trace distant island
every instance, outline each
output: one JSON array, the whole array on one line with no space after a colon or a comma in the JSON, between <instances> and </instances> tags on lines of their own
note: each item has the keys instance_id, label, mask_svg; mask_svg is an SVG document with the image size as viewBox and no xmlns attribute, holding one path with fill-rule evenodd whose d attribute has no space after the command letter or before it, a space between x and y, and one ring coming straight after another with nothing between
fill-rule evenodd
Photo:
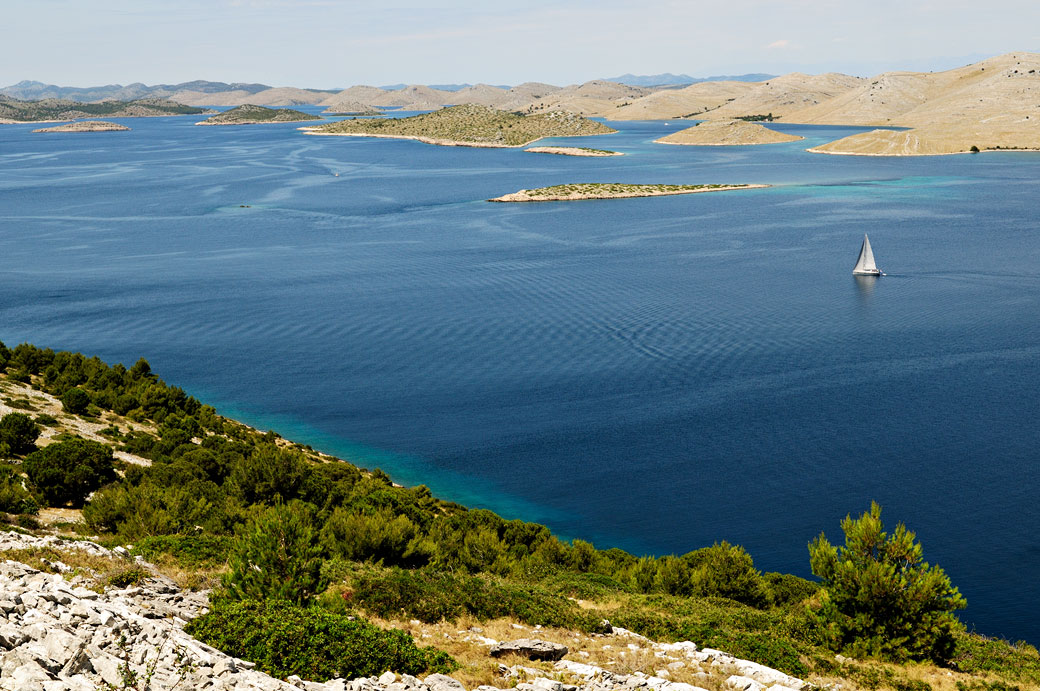
<instances>
[{"instance_id":1,"label":"distant island","mask_svg":"<svg viewBox=\"0 0 1040 691\"><path fill-rule=\"evenodd\" d=\"M195 123L197 125L238 125L261 124L288 122L298 122L320 120L320 116L311 115L300 111L291 109L269 108L261 106L246 104L215 115L202 121Z\"/></svg>"},{"instance_id":2,"label":"distant island","mask_svg":"<svg viewBox=\"0 0 1040 691\"><path fill-rule=\"evenodd\" d=\"M705 184L683 185L659 184L595 183L574 183L520 191L487 200L493 202L532 202L627 198L674 195L742 189L764 188L769 185L753 184Z\"/></svg>"},{"instance_id":3,"label":"distant island","mask_svg":"<svg viewBox=\"0 0 1040 691\"><path fill-rule=\"evenodd\" d=\"M566 147L543 146L539 147L533 147L525 149L525 152L587 157L601 157L620 156L625 154L614 151L584 147Z\"/></svg>"},{"instance_id":4,"label":"distant island","mask_svg":"<svg viewBox=\"0 0 1040 691\"><path fill-rule=\"evenodd\" d=\"M341 101L333 104L326 108L322 113L328 115L361 116L382 116L383 112L373 107L357 101Z\"/></svg>"},{"instance_id":5,"label":"distant island","mask_svg":"<svg viewBox=\"0 0 1040 691\"><path fill-rule=\"evenodd\" d=\"M556 111L542 114L525 116L484 106L470 104L451 107L406 118L366 119L346 120L304 129L309 135L367 136L412 139L436 145L485 147L521 147L543 138L608 134L617 131L605 125L574 114Z\"/></svg>"},{"instance_id":6,"label":"distant island","mask_svg":"<svg viewBox=\"0 0 1040 691\"><path fill-rule=\"evenodd\" d=\"M21 122L45 122L66 121L99 116L106 117L149 117L194 114L204 114L214 112L200 108L189 106L163 99L142 99L131 101L105 101L98 103L84 103L60 99L46 99L38 101L21 101L0 95L0 122L16 123Z\"/></svg>"},{"instance_id":7,"label":"distant island","mask_svg":"<svg viewBox=\"0 0 1040 691\"><path fill-rule=\"evenodd\" d=\"M705 121L704 122L655 140L656 143L679 145L723 146L732 145L753 145L794 141L803 139L803 137L774 131L758 123L739 120Z\"/></svg>"},{"instance_id":8,"label":"distant island","mask_svg":"<svg viewBox=\"0 0 1040 691\"><path fill-rule=\"evenodd\" d=\"M41 128L32 130L33 133L67 132L95 132L118 131L130 131L130 128L116 123L98 120L93 120L89 121L82 121L64 124L45 128Z\"/></svg>"}]
</instances>

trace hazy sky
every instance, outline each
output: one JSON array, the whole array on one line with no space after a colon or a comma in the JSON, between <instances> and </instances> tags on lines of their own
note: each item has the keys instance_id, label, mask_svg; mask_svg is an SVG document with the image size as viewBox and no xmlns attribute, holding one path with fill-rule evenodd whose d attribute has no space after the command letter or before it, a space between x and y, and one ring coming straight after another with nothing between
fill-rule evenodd
<instances>
[{"instance_id":1,"label":"hazy sky","mask_svg":"<svg viewBox=\"0 0 1040 691\"><path fill-rule=\"evenodd\" d=\"M541 81L562 85L623 74L685 73L695 75L839 71L866 77L889 69L940 70L1010 51L1040 50L1040 2L1033 0L879 0L852 2L833 0L519 0L452 0L428 3L381 0L0 0L6 58L0 64L0 86L27 79L72 86L138 82L171 83L199 79L329 88L360 84L482 82L500 84Z\"/></svg>"}]
</instances>

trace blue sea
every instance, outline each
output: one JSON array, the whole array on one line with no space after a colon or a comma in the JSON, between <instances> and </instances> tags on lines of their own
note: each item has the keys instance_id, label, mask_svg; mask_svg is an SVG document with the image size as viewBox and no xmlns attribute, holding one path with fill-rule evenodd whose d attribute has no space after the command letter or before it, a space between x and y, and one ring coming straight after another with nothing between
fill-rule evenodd
<instances>
[{"instance_id":1,"label":"blue sea","mask_svg":"<svg viewBox=\"0 0 1040 691\"><path fill-rule=\"evenodd\" d=\"M441 497L550 525L559 534L641 554L682 553L723 540L746 546L760 569L810 575L806 544L821 532L840 542L840 519L880 503L889 526L904 521L970 602L961 619L980 633L1040 643L1040 469L1040 154L1021 152L902 159L813 155L803 149L853 133L855 128L771 125L806 141L757 147L676 147L652 143L689 122L621 122L618 134L554 142L618 150L622 158L576 158L504 150L437 147L410 141L304 136L291 125L195 128L193 117L121 120L132 132L32 135L33 125L0 125L0 340L79 351L128 364L144 356L160 375L228 415L387 472L400 483L426 483ZM523 188L582 181L648 183L767 183L767 189L640 199L496 205L484 200ZM860 280L850 274L864 234L869 233L884 278Z\"/></svg>"}]
</instances>

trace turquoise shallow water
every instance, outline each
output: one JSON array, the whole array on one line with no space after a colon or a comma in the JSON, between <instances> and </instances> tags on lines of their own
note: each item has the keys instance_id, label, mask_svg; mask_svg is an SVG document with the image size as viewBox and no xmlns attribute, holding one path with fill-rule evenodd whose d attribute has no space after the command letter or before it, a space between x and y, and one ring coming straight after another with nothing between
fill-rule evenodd
<instances>
[{"instance_id":1,"label":"turquoise shallow water","mask_svg":"<svg viewBox=\"0 0 1040 691\"><path fill-rule=\"evenodd\" d=\"M400 482L427 482L440 496L549 524L562 534L643 553L679 553L723 539L746 545L760 568L808 575L807 542L822 530L836 539L840 518L880 501L887 517L918 531L928 559L944 566L970 602L963 618L984 633L1040 642L1040 610L1033 576L1040 568L1037 401L1040 366L1039 155L1023 153L908 159L852 158L806 154L803 147L848 134L852 129L777 125L808 140L762 147L673 147L651 143L683 123L618 123L621 133L576 143L626 152L624 158L592 159L422 145L415 142L303 136L288 125L197 129L188 118L125 121L134 131L85 135L30 135L31 126L0 127L0 339L82 351L129 363L143 355L163 377L238 418L387 470ZM510 205L482 201L520 188L579 181L770 183L770 189L632 200ZM849 274L865 231L887 277L859 282Z\"/></svg>"}]
</instances>

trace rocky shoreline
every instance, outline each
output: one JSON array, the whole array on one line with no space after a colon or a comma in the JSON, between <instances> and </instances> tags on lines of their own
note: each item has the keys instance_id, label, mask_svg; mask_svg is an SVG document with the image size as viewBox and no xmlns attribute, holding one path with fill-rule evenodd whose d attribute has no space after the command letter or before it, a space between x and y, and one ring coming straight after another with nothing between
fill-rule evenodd
<instances>
[{"instance_id":1,"label":"rocky shoreline","mask_svg":"<svg viewBox=\"0 0 1040 691\"><path fill-rule=\"evenodd\" d=\"M332 680L321 683L291 677L283 681L256 670L254 663L234 658L192 638L183 629L188 620L208 610L208 593L183 591L151 565L120 547L112 551L92 542L7 532L0 533L0 552L14 550L80 551L92 556L119 560L153 574L135 586L98 591L85 587L84 579L61 561L45 561L51 574L12 560L0 562L0 688L4 691L93 691L107 684L120 689L129 677L145 681L150 689L186 689L289 691L467 691L461 682L447 675L431 674L424 679L387 672L378 677ZM570 652L562 645L546 643L548 660L556 660L550 671L519 665L498 667L503 685L523 691L609 691L613 690L696 691L725 687L738 691L800 691L808 684L776 670L687 642L660 645L623 629L614 629L610 636L618 639L618 648L635 649L634 639L651 646L660 668L651 675L640 672L622 674L562 657ZM526 641L503 643L480 636L477 628L464 633L487 647L494 656L494 645L506 653L525 655ZM693 678L703 679L703 687L666 678L687 665L699 667ZM472 691L498 691L498 687L482 685Z\"/></svg>"}]
</instances>

